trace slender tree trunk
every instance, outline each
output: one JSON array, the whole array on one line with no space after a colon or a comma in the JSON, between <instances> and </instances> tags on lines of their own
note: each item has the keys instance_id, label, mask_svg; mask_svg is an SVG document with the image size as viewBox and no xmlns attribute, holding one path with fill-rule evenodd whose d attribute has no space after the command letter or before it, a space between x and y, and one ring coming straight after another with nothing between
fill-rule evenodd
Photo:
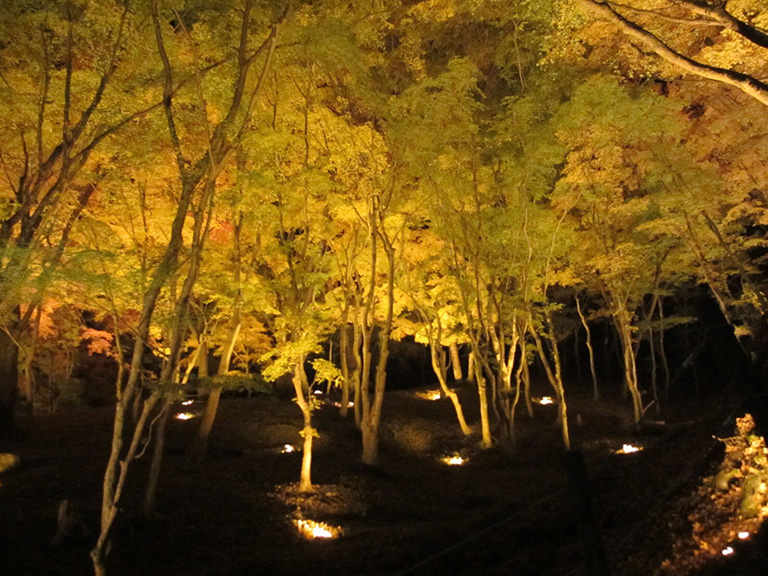
<instances>
[{"instance_id":1,"label":"slender tree trunk","mask_svg":"<svg viewBox=\"0 0 768 576\"><path fill-rule=\"evenodd\" d=\"M443 395L449 398L452 402L461 431L466 436L471 435L471 429L467 424L460 401L456 392L450 389L447 384L447 371L444 358L440 358L437 350L438 344L432 340L430 343L430 354L432 367L434 372L437 377Z\"/></svg>"},{"instance_id":2,"label":"slender tree trunk","mask_svg":"<svg viewBox=\"0 0 768 576\"><path fill-rule=\"evenodd\" d=\"M342 377L341 388L341 400L339 413L342 418L346 418L348 414L350 391L350 371L348 354L349 352L349 335L348 330L349 304L347 303L342 312L341 326L339 340L339 344L340 364Z\"/></svg>"},{"instance_id":3,"label":"slender tree trunk","mask_svg":"<svg viewBox=\"0 0 768 576\"><path fill-rule=\"evenodd\" d=\"M461 364L459 351L458 344L454 341L449 344L449 349L454 380L457 382L461 381L463 378L462 368Z\"/></svg>"},{"instance_id":4,"label":"slender tree trunk","mask_svg":"<svg viewBox=\"0 0 768 576\"><path fill-rule=\"evenodd\" d=\"M210 390L207 397L203 415L195 437L187 450L188 456L191 460L199 462L204 458L207 452L209 439L215 420L217 413L222 391L222 385L214 385ZM230 331L228 342L221 359L217 373L218 376L224 376L228 372L235 345L242 325L238 322Z\"/></svg>"},{"instance_id":5,"label":"slender tree trunk","mask_svg":"<svg viewBox=\"0 0 768 576\"><path fill-rule=\"evenodd\" d=\"M25 355L23 370L24 374L22 394L34 412L35 380L33 368L33 364L37 351L39 339L39 331L42 314L42 307L38 305L35 314L35 319L33 325L32 338L32 342Z\"/></svg>"},{"instance_id":6,"label":"slender tree trunk","mask_svg":"<svg viewBox=\"0 0 768 576\"><path fill-rule=\"evenodd\" d=\"M479 344L476 337L473 335L470 342L472 349L470 353L470 365L475 370L471 375L477 387L479 404L481 433L481 446L485 448L491 447L492 443L492 438L490 430L489 405L488 400L486 378L483 373L484 365L478 358L481 358Z\"/></svg>"},{"instance_id":7,"label":"slender tree trunk","mask_svg":"<svg viewBox=\"0 0 768 576\"><path fill-rule=\"evenodd\" d=\"M146 519L154 516L156 509L155 505L165 442L166 428L172 402L171 398L165 400L158 415L155 423L157 427L156 432L156 439L153 450L153 455L144 500L142 506L142 514Z\"/></svg>"},{"instance_id":8,"label":"slender tree trunk","mask_svg":"<svg viewBox=\"0 0 768 576\"><path fill-rule=\"evenodd\" d=\"M624 376L626 385L626 389L630 394L633 406L633 416L635 424L639 423L643 415L643 408L641 395L638 385L635 356L632 335L630 326L624 310L619 310L615 316L614 316L623 352Z\"/></svg>"},{"instance_id":9,"label":"slender tree trunk","mask_svg":"<svg viewBox=\"0 0 768 576\"><path fill-rule=\"evenodd\" d=\"M480 407L481 427L481 445L485 448L490 448L492 444L492 439L490 430L489 407L488 402L486 381L485 377L482 373L479 363L475 362L475 380L477 384L478 394Z\"/></svg>"},{"instance_id":10,"label":"slender tree trunk","mask_svg":"<svg viewBox=\"0 0 768 576\"><path fill-rule=\"evenodd\" d=\"M125 392L123 398L119 398L116 408L111 452L104 481L103 490L101 526L99 535L96 544L90 553L96 576L102 576L106 574L105 564L107 544L111 529L118 512L118 503L122 495L130 464L134 460L149 416L159 397L156 393L152 395L143 403L143 408L134 428L130 444L124 458L120 459L124 434L125 414L129 402L125 401ZM126 385L126 391L132 392ZM129 384L131 379L129 375Z\"/></svg>"},{"instance_id":11,"label":"slender tree trunk","mask_svg":"<svg viewBox=\"0 0 768 576\"><path fill-rule=\"evenodd\" d=\"M564 387L562 380L561 366L557 347L557 343L549 333L547 337L550 343L549 348L552 355L554 366L553 370L543 345L541 338L533 328L532 322L530 332L534 339L539 355L541 361L548 379L553 387L555 391L558 402L558 421L560 425L564 445L567 450L571 448L567 410ZM551 320L547 317L547 324L551 326Z\"/></svg>"},{"instance_id":12,"label":"slender tree trunk","mask_svg":"<svg viewBox=\"0 0 768 576\"><path fill-rule=\"evenodd\" d=\"M651 383L655 406L655 411L658 415L660 412L660 404L658 391L657 378L658 366L657 359L657 355L655 343L655 331L650 329L648 334L649 338L649 342L651 361Z\"/></svg>"},{"instance_id":13,"label":"slender tree trunk","mask_svg":"<svg viewBox=\"0 0 768 576\"><path fill-rule=\"evenodd\" d=\"M665 349L664 334L665 333L664 316L663 299L659 299L659 312L660 328L658 333L659 345L658 347L664 376L664 392L665 398L670 386L671 375Z\"/></svg>"},{"instance_id":14,"label":"slender tree trunk","mask_svg":"<svg viewBox=\"0 0 768 576\"><path fill-rule=\"evenodd\" d=\"M576 377L576 381L580 383L582 376L582 370L580 354L580 349L579 345L580 341L579 335L580 329L580 325L576 324L574 328L573 337L574 340L573 355L575 366Z\"/></svg>"},{"instance_id":15,"label":"slender tree trunk","mask_svg":"<svg viewBox=\"0 0 768 576\"><path fill-rule=\"evenodd\" d=\"M304 362L305 358L302 354L296 363L292 380L296 397L296 401L302 413L304 426L301 432L303 439L302 463L301 467L299 488L300 492L308 492L312 491L311 471L313 440L316 434L316 430L312 427L312 408L310 404L311 399L306 393L303 384L307 376L301 377L304 370Z\"/></svg>"},{"instance_id":16,"label":"slender tree trunk","mask_svg":"<svg viewBox=\"0 0 768 576\"><path fill-rule=\"evenodd\" d=\"M363 410L361 424L362 441L363 445L362 454L362 462L369 465L376 465L378 461L379 430L387 376L386 367L389 354L390 338L394 314L395 258L394 247L385 231L378 227L379 218L383 220L383 213L379 197L373 197L371 202L369 223L371 223L371 281L365 315L371 318L371 326L367 331L371 334L373 322L372 318L374 313L375 271L377 256L376 246L378 237L382 240L386 255L387 273L386 315L379 334L379 356L376 367L373 401L371 401L369 388L364 377L362 387ZM370 346L364 346L364 350Z\"/></svg>"},{"instance_id":17,"label":"slender tree trunk","mask_svg":"<svg viewBox=\"0 0 768 576\"><path fill-rule=\"evenodd\" d=\"M471 382L475 382L476 371L475 370L475 357L474 352L470 352L468 356L468 368L467 372L469 381Z\"/></svg>"},{"instance_id":18,"label":"slender tree trunk","mask_svg":"<svg viewBox=\"0 0 768 576\"><path fill-rule=\"evenodd\" d=\"M197 371L198 382L209 377L209 371L208 344L206 339L204 336L199 342L199 344L196 361L198 372Z\"/></svg>"},{"instance_id":19,"label":"slender tree trunk","mask_svg":"<svg viewBox=\"0 0 768 576\"><path fill-rule=\"evenodd\" d=\"M588 349L591 375L592 376L593 390L593 396L594 400L599 401L601 398L600 388L599 388L595 364L594 351L592 340L591 330L587 321L586 317L583 312L580 304L580 300L577 295L576 300L577 311L582 324L585 330L586 338L586 344Z\"/></svg>"}]
</instances>

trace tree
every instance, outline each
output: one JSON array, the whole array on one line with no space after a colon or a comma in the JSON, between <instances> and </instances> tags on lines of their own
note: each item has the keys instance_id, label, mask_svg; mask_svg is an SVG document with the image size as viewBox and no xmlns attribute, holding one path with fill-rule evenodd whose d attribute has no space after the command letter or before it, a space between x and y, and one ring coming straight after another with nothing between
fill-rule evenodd
<instances>
[{"instance_id":1,"label":"tree","mask_svg":"<svg viewBox=\"0 0 768 576\"><path fill-rule=\"evenodd\" d=\"M0 11L2 34L6 40L0 50L0 67L4 88L0 93L3 115L0 156L4 176L0 188L3 206L0 224L0 283L2 290L0 313L4 327L0 341L0 435L13 426L13 402L16 394L18 354L17 342L36 306L25 306L25 316L20 316L19 303L30 296L25 288L33 277L42 283L61 259L73 226L97 188L104 172L103 165L93 162L94 151L123 127L158 107L157 103L141 108L142 98L135 98L138 86L134 81L143 69L133 50L140 35L130 11L130 3L109 2L87 7L71 2L62 4L47 2L33 7L21 1L4 3Z\"/></svg>"},{"instance_id":2,"label":"tree","mask_svg":"<svg viewBox=\"0 0 768 576\"><path fill-rule=\"evenodd\" d=\"M105 545L116 516L129 465L134 458L149 415L161 396L160 390L154 392L144 404L141 416L135 426L128 450L123 454L125 412L136 394L144 355L144 344L148 339L152 319L160 292L177 269L179 255L184 244L184 231L189 209L193 210L193 226L189 268L181 291L175 303L168 357L160 381L170 385L175 375L182 342L182 330L186 325L186 308L199 268L201 248L207 231L209 210L218 177L230 159L236 144L249 124L278 40L279 30L287 14L284 10L270 26L270 32L257 48L251 48L249 32L254 24L254 2L246 0L242 13L235 16L225 11L221 20L209 19L210 24L229 22L238 23L240 32L235 44L236 61L229 80L231 88L223 99L223 112L216 126L208 124L205 107L197 112L203 115L204 136L202 149L185 154L180 136L180 121L184 117L174 107L174 64L166 48L166 22L175 20L166 14L162 17L156 0L151 5L150 17L153 23L157 50L162 66L162 99L172 154L179 174L180 186L177 205L168 243L144 293L129 375L124 387L119 386L111 451L104 478L101 514L101 528L97 542L91 554L96 575L105 574ZM203 104L200 62L193 48L191 65L195 71L197 104ZM262 71L254 79L250 73L263 54ZM153 477L159 471L154 466ZM164 409L169 408L166 397ZM172 15L181 17L175 10Z\"/></svg>"},{"instance_id":3,"label":"tree","mask_svg":"<svg viewBox=\"0 0 768 576\"><path fill-rule=\"evenodd\" d=\"M650 318L656 314L661 286L671 287L681 277L668 270L667 259L682 246L677 237L662 225L668 217L664 209L668 204L670 195L665 181L669 176L664 158L674 154L682 165L686 157L676 150L682 145L678 139L682 124L678 105L647 90L622 88L609 76L595 76L576 90L570 102L561 108L556 119L558 135L570 151L553 200L568 216L582 249L571 256L574 276L594 293L599 294L621 341L625 384L632 398L634 421L639 422L648 407L643 403L636 361L640 340L647 335L638 325L642 317ZM707 180L702 170L696 175L704 187ZM709 185L714 187L716 181L709 177Z\"/></svg>"}]
</instances>

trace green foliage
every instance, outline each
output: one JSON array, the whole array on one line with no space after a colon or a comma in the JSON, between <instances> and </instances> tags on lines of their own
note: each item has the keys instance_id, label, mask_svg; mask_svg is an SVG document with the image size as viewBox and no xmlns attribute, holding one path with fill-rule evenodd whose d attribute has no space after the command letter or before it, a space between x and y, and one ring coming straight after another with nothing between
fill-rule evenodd
<instances>
[{"instance_id":1,"label":"green foliage","mask_svg":"<svg viewBox=\"0 0 768 576\"><path fill-rule=\"evenodd\" d=\"M224 375L216 375L197 380L197 384L199 388L210 390L218 388L225 392L230 392L239 393L246 392L250 395L270 395L274 393L272 386L262 377L257 374L247 374L243 372L236 371L232 371Z\"/></svg>"},{"instance_id":2,"label":"green foliage","mask_svg":"<svg viewBox=\"0 0 768 576\"><path fill-rule=\"evenodd\" d=\"M329 360L322 358L317 358L311 361L311 365L315 373L314 382L320 384L325 382L332 386L337 386L342 381L343 377L339 368Z\"/></svg>"}]
</instances>

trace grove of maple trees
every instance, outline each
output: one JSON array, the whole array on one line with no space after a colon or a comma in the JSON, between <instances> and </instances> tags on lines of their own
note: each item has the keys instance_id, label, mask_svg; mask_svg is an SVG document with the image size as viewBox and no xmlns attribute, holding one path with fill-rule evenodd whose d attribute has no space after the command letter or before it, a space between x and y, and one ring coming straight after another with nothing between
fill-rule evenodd
<instances>
[{"instance_id":1,"label":"grove of maple trees","mask_svg":"<svg viewBox=\"0 0 768 576\"><path fill-rule=\"evenodd\" d=\"M633 423L663 409L676 371L667 349L698 314L697 302L708 301L732 328L739 393L765 392L768 345L765 319L768 134L764 120L768 98L768 12L761 0L632 0L628 5L605 1L347 0L4 0L0 16L0 435L14 432L14 408L22 401L41 413L67 402L110 401L116 406L112 443L103 486L100 535L92 556L96 574L104 574L107 543L130 466L151 423L154 453L143 511L152 513L169 408L193 389L206 397L206 410L188 455L202 460L222 393L282 380L291 384L303 421L302 490L312 490L313 384L340 388L340 414L361 430L363 463L376 465L392 340L421 343L444 395L452 400L461 433L514 452L516 417L531 411L530 378L543 377L554 392L563 445L570 448L566 343L575 340L591 370L595 399L624 389ZM82 348L116 366L117 376L97 391L73 390L72 373ZM621 386L598 382L592 331L616 343ZM451 386L462 378L474 383L480 413L466 414Z\"/></svg>"}]
</instances>

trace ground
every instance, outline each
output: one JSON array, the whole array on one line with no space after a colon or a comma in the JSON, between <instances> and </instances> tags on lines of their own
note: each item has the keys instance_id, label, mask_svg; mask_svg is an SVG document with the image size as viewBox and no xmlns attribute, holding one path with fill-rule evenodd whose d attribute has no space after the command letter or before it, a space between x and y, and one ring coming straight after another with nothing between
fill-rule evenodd
<instances>
[{"instance_id":1,"label":"ground","mask_svg":"<svg viewBox=\"0 0 768 576\"><path fill-rule=\"evenodd\" d=\"M158 499L158 517L145 521L133 513L146 477L149 455L134 464L108 561L109 575L326 575L528 574L561 575L586 574L553 406L536 405L535 419L520 416L516 451L510 457L497 448L480 450L477 437L462 438L449 400L428 401L422 391L388 391L385 406L379 468L359 464L360 441L352 420L342 420L330 402L317 412L318 439L312 468L316 491L307 497L296 492L301 453L283 453L285 444L300 446L301 411L290 399L274 396L224 399L212 437L209 457L201 465L188 462L183 451L198 421L172 419ZM664 423L634 432L621 401L597 403L575 393L569 402L574 446L583 456L600 533L613 576L668 575L765 574L765 529L756 535L757 520L746 521L725 510L708 487L723 458L723 443L712 437L734 434L729 405L721 401L689 400L664 415ZM0 573L8 576L93 574L88 554L93 538L70 538L54 546L58 503L65 498L81 507L86 524L96 531L98 502L111 432L112 408L79 408L22 422L22 434L0 442L0 453L18 455L18 464L0 476ZM300 536L296 521L316 520L341 530L337 538L308 540ZM468 415L476 414L474 394L470 387L460 390ZM634 454L615 454L627 442L645 449ZM447 465L441 457L462 456L464 465ZM175 407L175 412L200 412L200 405ZM744 541L736 535L747 525L753 529ZM736 553L724 557L721 552L730 542ZM704 542L702 522L710 533Z\"/></svg>"}]
</instances>

